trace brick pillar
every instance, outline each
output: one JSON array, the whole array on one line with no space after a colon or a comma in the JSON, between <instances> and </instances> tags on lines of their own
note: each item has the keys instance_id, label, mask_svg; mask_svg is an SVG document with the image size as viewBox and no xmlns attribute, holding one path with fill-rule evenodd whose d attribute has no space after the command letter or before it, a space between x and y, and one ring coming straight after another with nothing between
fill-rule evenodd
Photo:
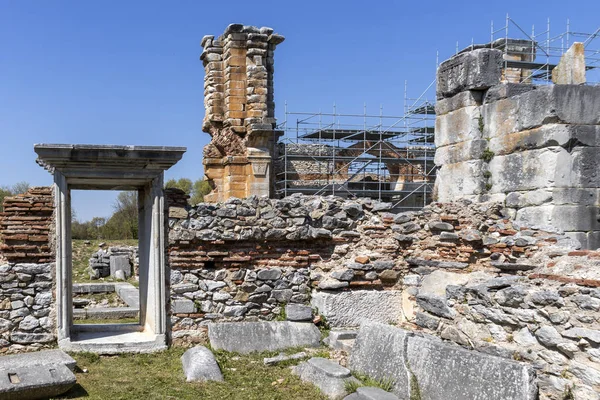
<instances>
[{"instance_id":1,"label":"brick pillar","mask_svg":"<svg viewBox=\"0 0 600 400\"><path fill-rule=\"evenodd\" d=\"M204 198L210 202L223 201L230 197L244 198L252 195L269 196L272 190L271 165L275 144L281 132L275 130L276 122L274 117L273 76L274 52L277 44L283 42L284 37L273 33L271 28L262 28L233 24L228 26L223 35L216 39L212 36L205 36L201 43L204 48L201 59L205 68L205 106L206 112L203 124L203 130L213 136L211 142L205 147L203 164L206 178L212 183L213 191Z\"/></svg>"}]
</instances>

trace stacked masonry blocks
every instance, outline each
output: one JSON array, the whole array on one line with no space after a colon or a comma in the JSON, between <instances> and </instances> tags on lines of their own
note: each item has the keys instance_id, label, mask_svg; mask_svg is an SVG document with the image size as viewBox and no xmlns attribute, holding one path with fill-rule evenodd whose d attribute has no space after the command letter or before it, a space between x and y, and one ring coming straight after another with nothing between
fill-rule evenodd
<instances>
[{"instance_id":1,"label":"stacked masonry blocks","mask_svg":"<svg viewBox=\"0 0 600 400\"><path fill-rule=\"evenodd\" d=\"M53 261L51 229L53 224L53 196L51 188L43 187L35 187L28 190L27 193L5 198L3 204L4 212L0 213L0 250L7 261L18 263L47 263Z\"/></svg>"},{"instance_id":2,"label":"stacked masonry blocks","mask_svg":"<svg viewBox=\"0 0 600 400\"><path fill-rule=\"evenodd\" d=\"M436 184L437 200L444 202L459 198L504 201L518 221L553 226L579 240L585 248L600 248L600 180L598 176L600 136L600 88L582 85L558 85L542 86L503 82L502 51L493 49L478 49L460 54L441 64L438 73L438 94L435 143L437 147L435 161L440 168Z\"/></svg>"},{"instance_id":3,"label":"stacked masonry blocks","mask_svg":"<svg viewBox=\"0 0 600 400\"><path fill-rule=\"evenodd\" d=\"M246 197L253 194L262 195L270 195L270 166L276 134L275 129L273 87L274 55L275 47L285 39L281 36L273 33L271 28L264 27L260 28L238 24L233 24L228 26L224 34L216 39L212 36L205 36L201 43L204 48L201 59L205 68L205 104L206 112L203 125L203 130L213 136L212 142L205 149L204 165L207 178L213 182L214 191L206 197L208 201L218 201L233 197Z\"/></svg>"}]
</instances>

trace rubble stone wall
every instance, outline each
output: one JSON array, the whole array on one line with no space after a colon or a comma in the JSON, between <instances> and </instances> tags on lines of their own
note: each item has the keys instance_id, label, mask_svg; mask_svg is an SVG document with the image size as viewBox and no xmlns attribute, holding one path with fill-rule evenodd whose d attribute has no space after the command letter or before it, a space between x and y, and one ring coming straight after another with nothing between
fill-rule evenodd
<instances>
[{"instance_id":1,"label":"rubble stone wall","mask_svg":"<svg viewBox=\"0 0 600 400\"><path fill-rule=\"evenodd\" d=\"M280 200L253 197L244 200L230 199L224 203L169 207L169 261L171 272L171 319L175 341L201 341L209 321L277 320L285 303L307 303L314 298L313 307L325 304L339 313L330 322L359 321L352 316L382 315L405 329L424 331L467 348L528 363L535 368L542 399L562 399L570 387L582 396L597 390L600 374L599 342L600 278L600 253L577 249L578 242L550 228L533 228L511 219L509 210L500 203L473 203L465 199L452 203L434 203L417 212L390 213L390 204L364 199L352 200L330 197L294 195ZM337 296L353 303L342 307L330 306ZM390 303L399 308L399 313L385 312Z\"/></svg>"},{"instance_id":2,"label":"rubble stone wall","mask_svg":"<svg viewBox=\"0 0 600 400\"><path fill-rule=\"evenodd\" d=\"M504 202L517 221L540 226L549 225L560 229L580 241L585 248L595 249L600 247L600 182L598 178L600 142L600 87L580 85L558 85L538 86L525 83L507 83L502 80L502 51L492 49L478 49L473 51L462 53L441 64L438 73L435 144L437 148L434 162L440 167L436 183L437 200L443 203L465 197L476 201L491 200Z\"/></svg>"},{"instance_id":3,"label":"rubble stone wall","mask_svg":"<svg viewBox=\"0 0 600 400\"><path fill-rule=\"evenodd\" d=\"M0 214L0 353L28 351L54 346L56 342L56 321L54 296L53 211L53 203L52 188L36 187L29 189L27 193L5 198L3 203L4 212Z\"/></svg>"}]
</instances>

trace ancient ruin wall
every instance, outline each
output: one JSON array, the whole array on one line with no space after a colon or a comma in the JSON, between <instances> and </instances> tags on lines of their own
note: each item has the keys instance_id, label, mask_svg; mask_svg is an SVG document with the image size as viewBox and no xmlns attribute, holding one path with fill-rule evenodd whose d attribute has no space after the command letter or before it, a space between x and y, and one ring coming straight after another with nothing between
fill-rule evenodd
<instances>
[{"instance_id":1,"label":"ancient ruin wall","mask_svg":"<svg viewBox=\"0 0 600 400\"><path fill-rule=\"evenodd\" d=\"M558 399L572 385L578 394L594 392L600 375L599 340L600 253L576 250L572 239L554 231L533 229L510 219L510 210L497 203L471 203L467 200L445 204L435 203L418 212L390 213L390 204L367 200L352 201L334 197L294 196L279 200L252 198L190 207L181 202L169 209L169 262L171 269L171 302L174 343L205 340L206 325L213 321L271 320L279 317L284 303L312 303L334 326L355 325L363 318L377 317L411 330L422 330L476 351L526 362L535 367L542 399Z\"/></svg>"},{"instance_id":2,"label":"ancient ruin wall","mask_svg":"<svg viewBox=\"0 0 600 400\"><path fill-rule=\"evenodd\" d=\"M436 182L437 200L445 202L461 198L503 201L518 221L540 226L547 225L558 228L580 241L584 247L594 249L600 247L600 181L598 177L600 136L600 87L565 84L538 86L525 83L508 83L503 80L502 51L492 49L478 49L460 54L441 64L438 73L435 141L437 146L435 161L440 168Z\"/></svg>"},{"instance_id":3,"label":"ancient ruin wall","mask_svg":"<svg viewBox=\"0 0 600 400\"><path fill-rule=\"evenodd\" d=\"M274 66L274 52L277 45L284 41L284 37L273 33L273 29L265 27L260 28L231 23L220 37L205 36L200 44L205 48L200 58L205 68L205 117L203 123L203 130L211 135L211 141L204 149L203 162L206 176L214 187L213 192L205 197L208 202L222 201L232 197L244 198L253 195L269 195L271 190L271 162L275 143L279 135L275 129L273 78Z\"/></svg>"},{"instance_id":4,"label":"ancient ruin wall","mask_svg":"<svg viewBox=\"0 0 600 400\"><path fill-rule=\"evenodd\" d=\"M54 286L53 219L53 196L51 188L38 187L29 189L27 193L5 198L3 203L4 212L0 214L0 260L5 259L0 264L0 352L16 352L33 350L55 345L56 340L54 298L53 294Z\"/></svg>"}]
</instances>

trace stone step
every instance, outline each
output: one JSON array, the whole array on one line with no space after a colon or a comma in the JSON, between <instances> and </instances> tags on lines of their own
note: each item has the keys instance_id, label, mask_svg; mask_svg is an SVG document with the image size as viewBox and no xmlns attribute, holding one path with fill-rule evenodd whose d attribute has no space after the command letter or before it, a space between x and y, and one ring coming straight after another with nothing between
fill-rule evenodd
<instances>
[{"instance_id":1,"label":"stone step","mask_svg":"<svg viewBox=\"0 0 600 400\"><path fill-rule=\"evenodd\" d=\"M343 399L346 400L400 400L397 396L392 393L388 392L376 387L359 387L356 392L351 394Z\"/></svg>"},{"instance_id":2,"label":"stone step","mask_svg":"<svg viewBox=\"0 0 600 400\"><path fill-rule=\"evenodd\" d=\"M347 394L345 387L346 381L354 381L358 383L358 380L352 376L350 370L341 366L336 362L324 358L316 357L308 360L293 368L293 373L297 375L304 381L312 383L316 386L328 397L334 399L341 398Z\"/></svg>"}]
</instances>

